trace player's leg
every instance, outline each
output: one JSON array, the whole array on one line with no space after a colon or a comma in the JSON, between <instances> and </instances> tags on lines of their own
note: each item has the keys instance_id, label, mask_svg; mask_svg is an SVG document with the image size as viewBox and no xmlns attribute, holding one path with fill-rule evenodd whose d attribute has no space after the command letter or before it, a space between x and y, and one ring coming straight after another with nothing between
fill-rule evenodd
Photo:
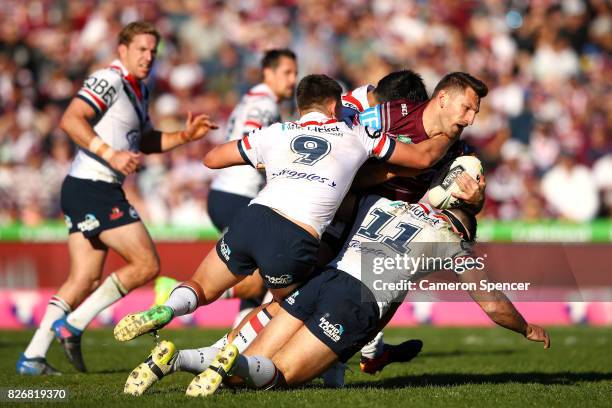
<instances>
[{"instance_id":1,"label":"player's leg","mask_svg":"<svg viewBox=\"0 0 612 408\"><path fill-rule=\"evenodd\" d=\"M293 299L293 305L290 297L282 303L282 307L290 313L299 316L303 313L296 306L309 305L304 310L309 317L304 319L304 328L274 355L273 360L285 378L286 385L296 385L312 379L319 375L335 361L345 362L375 335L381 323L378 305L372 293L357 279L346 273L330 268L321 273L310 282L318 282L315 302L305 302L299 298L304 294L299 292ZM292 356L297 347L313 347L321 357L310 356L313 360L311 364L300 362L300 356ZM343 371L341 378L334 379L333 386L341 386L343 382ZM311 296L305 292L306 297ZM306 368L302 369L302 363Z\"/></svg>"},{"instance_id":2,"label":"player's leg","mask_svg":"<svg viewBox=\"0 0 612 408\"><path fill-rule=\"evenodd\" d=\"M328 346L320 340L307 327L303 327L273 356L272 361L280 373L277 385L295 386L306 383L319 376L338 360L338 355Z\"/></svg>"},{"instance_id":3,"label":"player's leg","mask_svg":"<svg viewBox=\"0 0 612 408\"><path fill-rule=\"evenodd\" d=\"M379 332L377 336L362 348L360 362L360 370L365 373L369 374L373 374L384 369L388 365L392 363L401 363L408 362L415 358L421 351L423 344L421 340L415 339L411 339L395 345L384 343L383 333Z\"/></svg>"},{"instance_id":4,"label":"player's leg","mask_svg":"<svg viewBox=\"0 0 612 408\"><path fill-rule=\"evenodd\" d=\"M72 308L79 305L98 285L108 248L96 238L88 239L79 232L69 234L68 245L70 261L70 270L68 278L58 291L51 299L48 304L39 327L35 333L28 346L17 363L17 371L21 374L52 374L56 372L45 360L45 356L54 336L52 329L53 323L64 318L70 312ZM80 349L80 342L73 338L70 345ZM71 333L65 337L73 337Z\"/></svg>"},{"instance_id":5,"label":"player's leg","mask_svg":"<svg viewBox=\"0 0 612 408\"><path fill-rule=\"evenodd\" d=\"M73 312L68 316L67 321L71 326L83 331L95 317L100 312L124 296L130 291L154 279L159 272L159 260L152 241L144 225L140 222L134 222L122 226L106 230L99 235L100 241L116 252L125 260L126 264L114 272Z\"/></svg>"},{"instance_id":6,"label":"player's leg","mask_svg":"<svg viewBox=\"0 0 612 408\"><path fill-rule=\"evenodd\" d=\"M239 299L239 311L235 318L233 326L235 326L242 321L244 317L254 309L259 307L263 303L265 295L268 292L258 271L244 279L232 289L233 295L234 297Z\"/></svg>"},{"instance_id":7,"label":"player's leg","mask_svg":"<svg viewBox=\"0 0 612 408\"><path fill-rule=\"evenodd\" d=\"M115 327L114 332L115 338L120 341L127 341L146 333L160 329L169 323L174 317L189 314L195 311L198 306L208 304L213 302L222 295L224 291L241 281L246 275L234 275L219 257L215 248L209 252L194 274L191 280L182 283L174 288L165 304L160 306L155 306L146 311L136 313L125 316ZM256 268L252 267L250 274Z\"/></svg>"},{"instance_id":8,"label":"player's leg","mask_svg":"<svg viewBox=\"0 0 612 408\"><path fill-rule=\"evenodd\" d=\"M421 351L423 344L421 340L415 339L411 339L396 345L393 345L384 343L383 334L381 330L376 336L361 349L360 370L365 373L369 374L373 374L384 369L388 364L395 363L408 362L415 358ZM399 303L393 303L381 319L378 326L382 329L389 321L401 304Z\"/></svg>"},{"instance_id":9,"label":"player's leg","mask_svg":"<svg viewBox=\"0 0 612 408\"><path fill-rule=\"evenodd\" d=\"M253 198L220 190L211 189L209 193L207 203L209 216L214 226L221 232L225 232L236 214L242 209L247 207ZM228 289L221 298L240 298L239 311L234 323L240 322L245 315L249 313L252 309L261 305L265 290L263 282L257 273L239 283L236 287Z\"/></svg>"},{"instance_id":10,"label":"player's leg","mask_svg":"<svg viewBox=\"0 0 612 408\"><path fill-rule=\"evenodd\" d=\"M113 249L126 261L126 265L112 273L99 286L84 302L64 319L57 321L54 325L54 330L71 362L80 370L85 370L80 349L80 338L82 333L89 324L100 312L120 299L130 291L153 279L159 273L159 261L151 239L143 224L135 219L126 219L127 224L104 230L99 234L98 238L105 246Z\"/></svg>"},{"instance_id":11,"label":"player's leg","mask_svg":"<svg viewBox=\"0 0 612 408\"><path fill-rule=\"evenodd\" d=\"M278 371L270 358L303 326L303 322L281 309L271 322L259 334L254 341L247 349L244 354L240 353L235 345L229 344L222 348L211 363L209 367L193 379L189 385L186 392L188 396L207 396L213 394L225 379L233 384L244 382L252 387L264 389L275 385L278 378ZM230 371L234 377L230 377Z\"/></svg>"},{"instance_id":12,"label":"player's leg","mask_svg":"<svg viewBox=\"0 0 612 408\"><path fill-rule=\"evenodd\" d=\"M169 341L163 341L156 345L144 362L135 368L128 377L124 387L124 393L135 395L141 395L162 378L173 373L181 371L197 374L201 373L209 367L220 350L229 344L235 344L239 351L244 350L270 320L279 309L278 303L260 306L249 313L238 326L211 346L194 349L176 350L174 344Z\"/></svg>"}]
</instances>

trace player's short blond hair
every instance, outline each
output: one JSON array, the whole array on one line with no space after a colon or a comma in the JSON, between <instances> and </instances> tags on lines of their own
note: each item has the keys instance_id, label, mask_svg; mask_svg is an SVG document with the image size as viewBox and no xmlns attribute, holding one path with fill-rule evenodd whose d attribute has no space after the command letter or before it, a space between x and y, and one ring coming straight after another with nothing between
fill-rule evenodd
<instances>
[{"instance_id":1,"label":"player's short blond hair","mask_svg":"<svg viewBox=\"0 0 612 408\"><path fill-rule=\"evenodd\" d=\"M132 41L135 36L141 34L149 34L155 36L157 44L159 41L161 36L153 24L145 21L134 21L123 27L118 36L118 43L128 46Z\"/></svg>"}]
</instances>

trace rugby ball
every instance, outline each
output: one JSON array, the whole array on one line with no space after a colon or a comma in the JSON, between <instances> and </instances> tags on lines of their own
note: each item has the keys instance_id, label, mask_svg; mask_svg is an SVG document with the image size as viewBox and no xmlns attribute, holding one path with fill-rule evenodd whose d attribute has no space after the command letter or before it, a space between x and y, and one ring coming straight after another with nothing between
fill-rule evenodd
<instances>
[{"instance_id":1,"label":"rugby ball","mask_svg":"<svg viewBox=\"0 0 612 408\"><path fill-rule=\"evenodd\" d=\"M450 194L462 191L456 181L456 177L464 171L474 179L479 182L483 173L482 165L479 159L474 156L467 155L458 157L448 165L444 166L431 182L430 188L428 194L428 198L431 205L437 208L442 209L454 208L458 207L462 204L461 200L454 197Z\"/></svg>"}]
</instances>

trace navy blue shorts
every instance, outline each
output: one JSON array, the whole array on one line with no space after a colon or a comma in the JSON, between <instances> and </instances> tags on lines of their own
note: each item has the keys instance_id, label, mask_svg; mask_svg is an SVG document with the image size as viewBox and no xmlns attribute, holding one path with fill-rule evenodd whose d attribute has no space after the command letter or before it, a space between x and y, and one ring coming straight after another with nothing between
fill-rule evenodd
<instances>
[{"instance_id":1,"label":"navy blue shorts","mask_svg":"<svg viewBox=\"0 0 612 408\"><path fill-rule=\"evenodd\" d=\"M379 308L373 294L362 282L348 274L331 267L327 267L283 300L281 307L293 316L302 321L312 334L333 350L343 363L349 359L377 334L380 319Z\"/></svg>"},{"instance_id":2,"label":"navy blue shorts","mask_svg":"<svg viewBox=\"0 0 612 408\"><path fill-rule=\"evenodd\" d=\"M208 213L213 224L219 231L223 231L228 228L233 218L241 209L246 208L252 199L249 197L217 190L211 189L208 195L207 203L208 207Z\"/></svg>"},{"instance_id":3,"label":"navy blue shorts","mask_svg":"<svg viewBox=\"0 0 612 408\"><path fill-rule=\"evenodd\" d=\"M139 215L127 200L120 184L76 178L68 175L62 184L61 195L61 205L67 227L70 234L80 232L88 239L99 235L102 231L140 221Z\"/></svg>"},{"instance_id":4,"label":"navy blue shorts","mask_svg":"<svg viewBox=\"0 0 612 408\"><path fill-rule=\"evenodd\" d=\"M305 230L277 213L268 207L256 204L252 204L238 212L232 221L226 233L217 243L216 247L217 253L234 275L251 275L258 267L265 286L270 289L284 288L294 283L302 283L312 271L316 263L319 246L319 242Z\"/></svg>"}]
</instances>

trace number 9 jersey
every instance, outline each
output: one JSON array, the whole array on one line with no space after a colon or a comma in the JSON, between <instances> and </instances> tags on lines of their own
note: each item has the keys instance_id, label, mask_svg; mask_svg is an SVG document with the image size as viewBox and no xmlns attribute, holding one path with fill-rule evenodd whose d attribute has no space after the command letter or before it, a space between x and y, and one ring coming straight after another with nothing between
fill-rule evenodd
<instances>
[{"instance_id":1,"label":"number 9 jersey","mask_svg":"<svg viewBox=\"0 0 612 408\"><path fill-rule=\"evenodd\" d=\"M238 148L244 160L254 167L265 166L267 184L251 202L269 207L279 211L291 218L311 226L317 230L319 237L330 222L349 188L358 169L369 158L375 158L384 161L390 158L396 143L383 132L375 132L364 126L349 127L346 123L330 119L317 112L312 112L303 116L298 122L277 123L265 129L253 131L238 143Z\"/></svg>"}]
</instances>

